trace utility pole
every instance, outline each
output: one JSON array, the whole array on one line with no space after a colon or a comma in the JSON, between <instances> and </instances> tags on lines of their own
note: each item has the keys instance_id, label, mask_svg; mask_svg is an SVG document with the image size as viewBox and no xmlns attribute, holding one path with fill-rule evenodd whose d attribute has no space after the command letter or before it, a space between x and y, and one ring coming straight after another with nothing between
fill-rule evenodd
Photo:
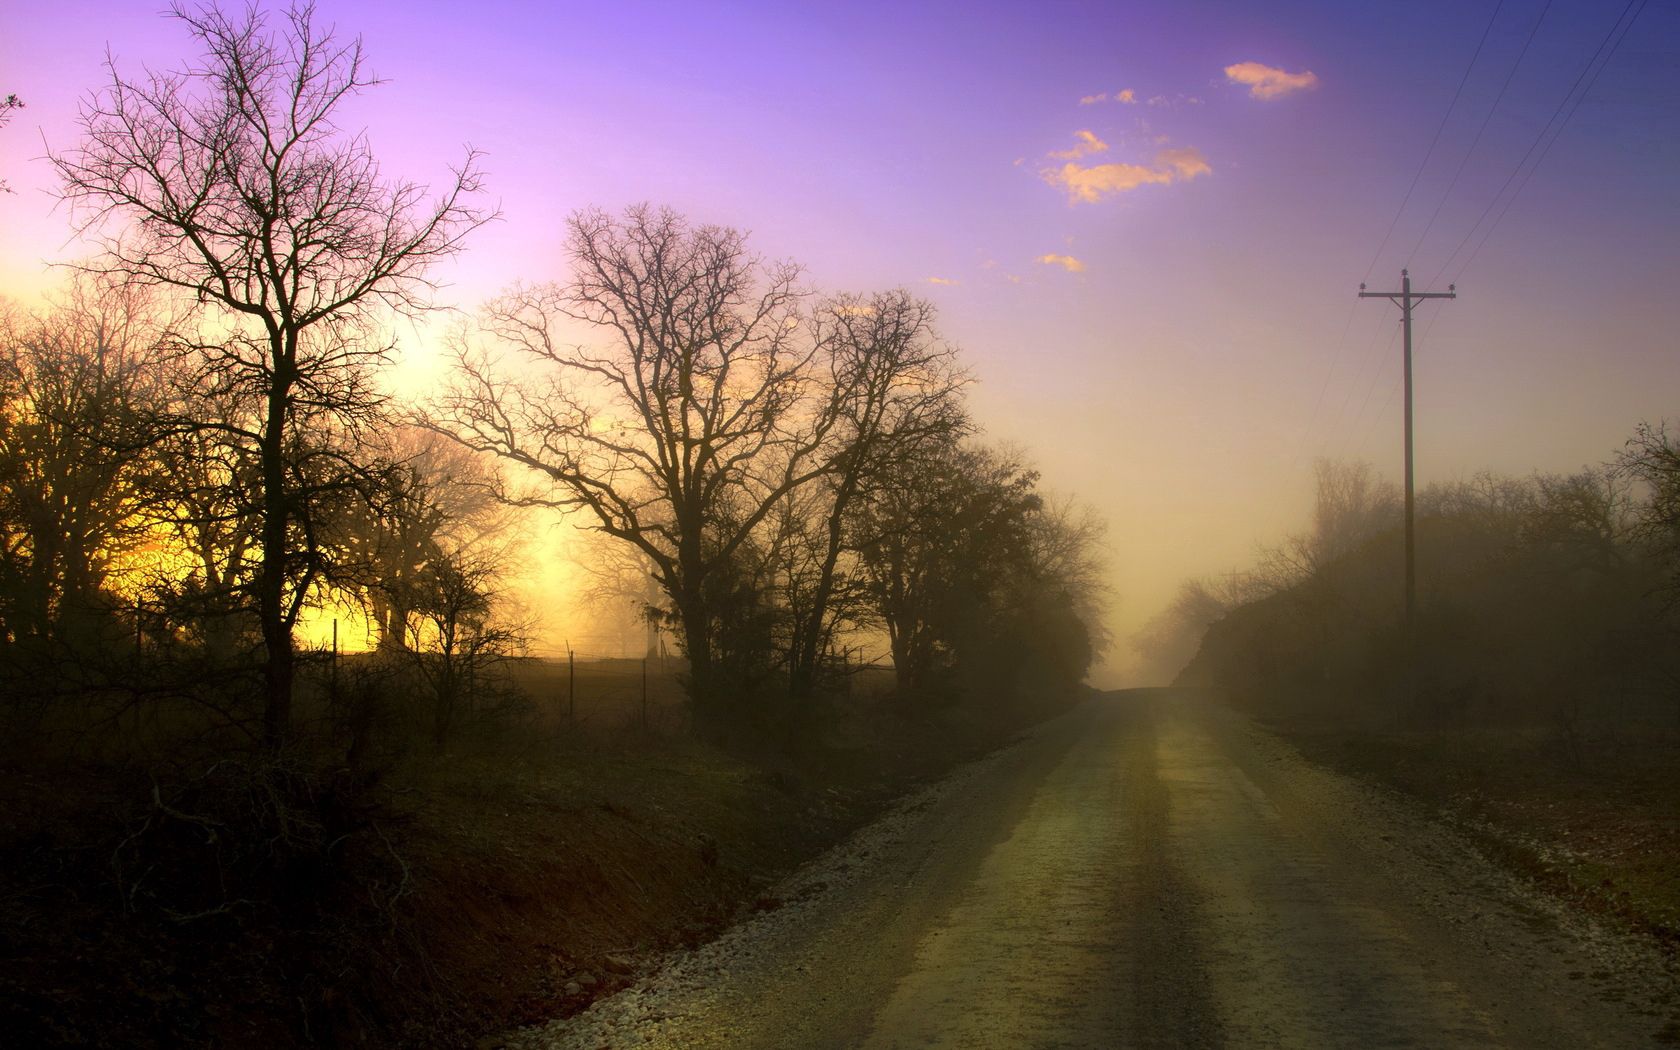
<instances>
[{"instance_id":1,"label":"utility pole","mask_svg":"<svg viewBox=\"0 0 1680 1050\"><path fill-rule=\"evenodd\" d=\"M1405 558L1405 626L1408 639L1412 638L1415 614L1415 552L1412 350L1412 324L1414 303L1429 299L1456 299L1455 284L1450 284L1447 292L1413 292L1408 270L1402 269L1402 289L1397 292L1369 292L1362 281L1359 293L1359 298L1386 298L1401 308L1403 329L1404 409Z\"/></svg>"}]
</instances>

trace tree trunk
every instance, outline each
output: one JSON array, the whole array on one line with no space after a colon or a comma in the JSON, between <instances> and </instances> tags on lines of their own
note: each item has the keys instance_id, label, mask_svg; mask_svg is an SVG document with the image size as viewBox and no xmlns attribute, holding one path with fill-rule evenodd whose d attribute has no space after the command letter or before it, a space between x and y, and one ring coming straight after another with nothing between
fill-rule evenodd
<instances>
[{"instance_id":1,"label":"tree trunk","mask_svg":"<svg viewBox=\"0 0 1680 1050\"><path fill-rule=\"evenodd\" d=\"M277 751L290 734L295 664L291 626L286 617L285 594L289 506L285 475L285 434L290 383L290 357L285 348L274 346L274 370L268 392L265 426L260 446L263 487L262 553L258 577L258 609L265 649L264 676L264 744Z\"/></svg>"},{"instance_id":2,"label":"tree trunk","mask_svg":"<svg viewBox=\"0 0 1680 1050\"><path fill-rule=\"evenodd\" d=\"M796 622L789 669L789 697L795 701L809 698L815 688L820 661L824 650L824 627L827 621L827 610L833 595L834 578L843 544L843 522L856 488L856 472L849 472L838 487L826 526L826 547L809 614Z\"/></svg>"},{"instance_id":3,"label":"tree trunk","mask_svg":"<svg viewBox=\"0 0 1680 1050\"><path fill-rule=\"evenodd\" d=\"M703 600L688 587L676 602L689 666L689 693L698 719L706 723L715 723L722 714L712 657L708 618Z\"/></svg>"},{"instance_id":4,"label":"tree trunk","mask_svg":"<svg viewBox=\"0 0 1680 1050\"><path fill-rule=\"evenodd\" d=\"M918 683L918 676L913 668L908 639L902 630L890 630L889 634L895 674L896 685L901 690L913 689Z\"/></svg>"}]
</instances>

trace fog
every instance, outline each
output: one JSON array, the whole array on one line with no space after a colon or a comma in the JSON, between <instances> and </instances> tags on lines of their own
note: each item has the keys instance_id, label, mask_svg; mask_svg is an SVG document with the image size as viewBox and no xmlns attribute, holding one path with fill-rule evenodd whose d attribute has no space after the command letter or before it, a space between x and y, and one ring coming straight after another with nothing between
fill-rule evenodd
<instances>
[{"instance_id":1,"label":"fog","mask_svg":"<svg viewBox=\"0 0 1680 1050\"><path fill-rule=\"evenodd\" d=\"M1674 415L1680 12L1649 3L1236 9L1225 3L961 6L373 5L346 0L133 8L77 0L0 21L0 892L0 1027L28 1045L504 1045L642 1044L883 1046L946 1040L1088 1045L1557 1044L1673 1037L1674 845L1680 718L1680 437Z\"/></svg>"}]
</instances>

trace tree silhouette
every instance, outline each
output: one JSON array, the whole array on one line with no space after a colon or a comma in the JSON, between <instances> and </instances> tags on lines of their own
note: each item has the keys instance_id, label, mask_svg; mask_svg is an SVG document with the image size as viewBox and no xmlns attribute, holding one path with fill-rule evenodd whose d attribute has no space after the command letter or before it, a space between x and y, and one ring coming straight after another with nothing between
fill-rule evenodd
<instances>
[{"instance_id":1,"label":"tree silhouette","mask_svg":"<svg viewBox=\"0 0 1680 1050\"><path fill-rule=\"evenodd\" d=\"M375 327L382 313L421 308L428 266L459 251L463 237L492 216L471 202L480 185L476 154L470 150L448 186L431 201L422 185L384 178L364 135L343 132L334 122L341 105L376 83L365 67L360 38L344 42L316 24L312 4L288 7L274 28L255 6L232 16L216 8L172 10L203 48L202 62L184 72L125 77L111 64L109 84L82 105L83 145L52 158L85 232L97 236L104 252L89 268L137 283L177 290L199 304L200 334L186 340L219 385L248 389L261 406L249 428L221 420L185 421L232 431L257 450L260 489L256 602L264 644L266 740L276 747L288 733L294 671L292 628L319 571L317 560L297 557L308 498L315 489L288 460L294 430L310 416L352 429L366 422L381 402L366 373L390 348Z\"/></svg>"},{"instance_id":2,"label":"tree silhouette","mask_svg":"<svg viewBox=\"0 0 1680 1050\"><path fill-rule=\"evenodd\" d=\"M900 464L916 462L923 452L970 430L960 396L968 376L956 365L954 349L940 340L933 326L933 306L898 289L868 297L840 296L823 303L816 312L817 340L825 349L832 389L840 396L840 413L832 439L834 468L821 486L808 520L796 524L782 593L790 614L787 669L790 696L801 699L815 687L822 660L828 655L836 623L833 614L842 556L856 553L856 538L847 527L854 507L863 494Z\"/></svg>"},{"instance_id":3,"label":"tree silhouette","mask_svg":"<svg viewBox=\"0 0 1680 1050\"><path fill-rule=\"evenodd\" d=\"M0 621L7 641L29 638L80 642L84 655L98 639L89 633L110 610L105 589L114 561L143 541L138 515L148 468L143 455L158 401L158 386L143 366L155 333L138 298L77 289L69 301L32 318L12 317L0 322Z\"/></svg>"},{"instance_id":4,"label":"tree silhouette","mask_svg":"<svg viewBox=\"0 0 1680 1050\"><path fill-rule=\"evenodd\" d=\"M780 498L834 469L830 439L843 415L844 400L816 365L822 349L802 323L798 267L788 263L765 265L748 253L743 234L730 228L692 225L675 213L641 206L618 218L593 210L571 216L567 246L575 271L570 283L517 290L487 307L483 324L489 346L511 348L543 369L543 384L511 380L484 349L461 346L457 383L436 403L433 424L474 449L495 454L541 475L548 485L518 498L531 503L585 511L600 530L635 547L646 556L679 622L694 701L703 718L720 712L727 673L713 661L723 604L739 596L738 588L713 586L737 575L735 563ZM558 336L563 322L582 323L605 336L600 348L573 346Z\"/></svg>"}]
</instances>

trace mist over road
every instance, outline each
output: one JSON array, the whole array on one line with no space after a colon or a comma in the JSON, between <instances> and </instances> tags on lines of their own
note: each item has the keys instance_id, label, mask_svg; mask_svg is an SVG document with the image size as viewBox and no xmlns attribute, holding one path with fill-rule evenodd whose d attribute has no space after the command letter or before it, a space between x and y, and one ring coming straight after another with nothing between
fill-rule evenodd
<instances>
[{"instance_id":1,"label":"mist over road","mask_svg":"<svg viewBox=\"0 0 1680 1050\"><path fill-rule=\"evenodd\" d=\"M1000 1047L1241 1046L1615 1047L1660 1045L1680 1034L1674 964L1637 940L1601 929L1540 898L1482 858L1464 838L1405 802L1306 763L1279 740L1189 695L1164 690L1111 694L1041 728L1016 746L966 768L917 796L776 890L783 903L580 1016L512 1037L521 1047Z\"/></svg>"}]
</instances>

